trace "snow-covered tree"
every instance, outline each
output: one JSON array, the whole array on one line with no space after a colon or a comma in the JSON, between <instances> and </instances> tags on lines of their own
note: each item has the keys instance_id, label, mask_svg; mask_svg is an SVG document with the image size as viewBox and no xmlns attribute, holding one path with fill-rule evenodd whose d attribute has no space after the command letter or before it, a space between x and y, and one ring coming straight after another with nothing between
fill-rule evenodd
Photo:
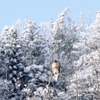
<instances>
[{"instance_id":1,"label":"snow-covered tree","mask_svg":"<svg viewBox=\"0 0 100 100\"><path fill-rule=\"evenodd\" d=\"M78 51L80 54L79 61L78 59L75 63L77 67L77 72L76 70L74 75L76 75L72 80L73 80L72 85L73 83L73 87L71 88L77 87L77 97L81 96L83 98L93 99L94 100L94 99L98 100L100 98L99 94L100 96L100 85L99 87L100 81L100 77L99 79L100 75L100 30L99 32L100 28L100 13L98 12L96 16L96 20L90 25L86 27L85 28L82 32L82 29L79 35L81 36L80 37L78 43L75 43L74 46L75 49L78 49ZM75 77L77 78L76 81L74 79ZM75 90L74 88L73 92ZM84 79L84 84L83 82Z\"/></svg>"},{"instance_id":2,"label":"snow-covered tree","mask_svg":"<svg viewBox=\"0 0 100 100\"><path fill-rule=\"evenodd\" d=\"M15 25L11 26L12 27L5 26L1 34L0 41L1 41L0 46L1 44L0 51L0 60L1 68L0 66L1 73L1 77L7 81L8 81L8 85L9 83L8 87L10 90L11 91L16 93L17 96L18 94L18 89L19 91L21 96L21 92L20 92L28 82L33 76L33 74L30 67L28 67L34 64L38 64L36 65L43 64L45 61L45 53L46 55L44 40L42 36L42 35L39 34L39 31L37 27L33 21L28 21L24 29L21 29ZM9 86L12 86L12 88L10 87Z\"/></svg>"},{"instance_id":3,"label":"snow-covered tree","mask_svg":"<svg viewBox=\"0 0 100 100\"><path fill-rule=\"evenodd\" d=\"M18 36L17 29L13 26L11 27L5 27L2 32L1 37L1 43L3 44L3 48L2 49L4 53L3 55L4 59L2 60L3 66L5 69L5 78L8 82L9 83L8 87L10 90L10 91L15 92L15 91L17 88L18 84L22 84L22 83L21 79L19 82L18 77L19 77L23 78L24 74L23 72L25 67L26 67L26 60L22 58L24 58L24 51L23 53L20 43L20 39L19 41ZM13 88L10 87L10 89L9 86L12 86ZM24 84L24 81L23 82Z\"/></svg>"},{"instance_id":4,"label":"snow-covered tree","mask_svg":"<svg viewBox=\"0 0 100 100\"><path fill-rule=\"evenodd\" d=\"M26 52L25 57L26 57L28 62L26 63L33 64L34 63L35 64L39 64L37 65L42 64L45 62L45 53L46 55L45 46L44 40L43 36L38 32L40 31L39 28L33 21L29 20L26 22L26 25L23 33L21 39L22 37L23 44L23 48L25 51L23 52Z\"/></svg>"},{"instance_id":5,"label":"snow-covered tree","mask_svg":"<svg viewBox=\"0 0 100 100\"><path fill-rule=\"evenodd\" d=\"M67 13L68 13L69 9L67 8L65 8L59 15L57 19L56 20L52 20L48 23L42 23L43 29L43 33L49 38L46 38L48 48L49 52L50 55L49 55L52 62L54 59L60 60L62 64L62 65L64 68L64 70L68 69L68 66L70 70L72 66L72 61L74 60L74 56L72 54L73 49L74 51L73 46L73 44L77 41L78 41L77 35L78 31L78 29L76 25L75 24L74 20L73 20L69 17Z\"/></svg>"},{"instance_id":6,"label":"snow-covered tree","mask_svg":"<svg viewBox=\"0 0 100 100\"><path fill-rule=\"evenodd\" d=\"M79 43L75 44L74 46L75 48L79 48L81 51L80 52L84 54L84 53L88 53L87 54L92 52L93 51L97 50L98 48L99 50L100 44L99 46L100 34L99 36L100 32L99 29L100 31L99 27L100 21L99 15L100 17L99 11L96 16L96 20L92 23L94 24L89 25L91 26L85 27L85 30L80 32L80 36L79 40L80 38Z\"/></svg>"}]
</instances>

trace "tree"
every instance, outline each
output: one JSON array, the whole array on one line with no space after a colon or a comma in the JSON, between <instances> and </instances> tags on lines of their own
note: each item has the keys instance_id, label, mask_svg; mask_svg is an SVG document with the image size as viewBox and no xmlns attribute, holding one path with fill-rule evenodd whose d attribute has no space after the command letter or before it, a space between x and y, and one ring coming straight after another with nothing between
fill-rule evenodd
<instances>
[{"instance_id":1,"label":"tree","mask_svg":"<svg viewBox=\"0 0 100 100\"><path fill-rule=\"evenodd\" d=\"M99 26L100 22L100 13L98 12L96 16L96 20L89 26L85 27L86 28L82 31L81 29L79 36L80 34L79 42L75 44L74 45L75 49L78 49L79 54L80 52L80 56L79 58L76 62L77 70L75 73L77 74L78 88L78 93L80 93L82 97L84 93L84 98L86 98L86 97L90 99L99 99L100 97L99 98L100 93L99 88L100 88L99 86L100 80L99 82L100 70L100 43L99 44L100 40L100 30L99 32L100 28ZM83 73L84 73L84 77L79 77L82 76L83 76L82 72ZM83 81L81 80L84 80L84 84L82 83ZM85 86L88 85L87 87Z\"/></svg>"},{"instance_id":2,"label":"tree","mask_svg":"<svg viewBox=\"0 0 100 100\"><path fill-rule=\"evenodd\" d=\"M25 27L24 32L21 38L24 38L22 40L24 44L23 43L23 48L25 51L23 52L26 52L25 57L26 59L27 57L27 63L29 63L29 65L34 63L35 64L39 65L40 64L44 64L45 60L45 56L46 52L45 47L45 42L43 37L44 36L39 33L40 32L39 28L33 21L29 20L26 22L26 26Z\"/></svg>"},{"instance_id":3,"label":"tree","mask_svg":"<svg viewBox=\"0 0 100 100\"><path fill-rule=\"evenodd\" d=\"M45 48L44 40L42 36L43 35L39 35L39 31L37 27L33 21L28 21L26 24L25 29L21 29L15 25L10 27L6 26L4 28L2 32L0 40L1 42L0 52L1 54L0 58L1 65L0 70L2 70L1 75L2 78L6 80L9 84L8 85L8 89L16 94L21 96L22 93L21 93L24 88L25 88L26 84L28 84L29 80L31 80L33 76L31 75L30 77L30 74L32 71L30 67L28 67L33 65L34 64L38 64L36 65L43 64L45 61L45 53L46 55ZM3 68L4 70L1 69ZM12 94L11 96L13 96Z\"/></svg>"},{"instance_id":4,"label":"tree","mask_svg":"<svg viewBox=\"0 0 100 100\"><path fill-rule=\"evenodd\" d=\"M67 8L65 8L59 15L57 19L54 21L53 19L51 22L47 23L43 23L42 22L43 32L46 36L46 38L48 49L47 49L50 55L49 56L51 60L52 61L48 61L51 62L55 59L60 60L63 65L62 65L64 68L64 70L69 68L70 70L73 65L72 64L72 58L74 61L74 58L72 56L72 52L74 49L73 50L73 45L77 40L78 42L77 34L78 30L76 26L74 21L67 15L67 12L70 10Z\"/></svg>"}]
</instances>

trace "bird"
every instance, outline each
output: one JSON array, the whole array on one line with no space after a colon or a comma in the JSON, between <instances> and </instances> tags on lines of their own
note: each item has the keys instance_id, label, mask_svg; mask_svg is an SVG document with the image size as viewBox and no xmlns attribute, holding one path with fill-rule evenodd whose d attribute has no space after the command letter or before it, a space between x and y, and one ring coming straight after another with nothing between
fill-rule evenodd
<instances>
[{"instance_id":1,"label":"bird","mask_svg":"<svg viewBox=\"0 0 100 100\"><path fill-rule=\"evenodd\" d=\"M57 60L54 60L51 66L51 69L56 81L58 80L60 72L61 65L60 64Z\"/></svg>"}]
</instances>

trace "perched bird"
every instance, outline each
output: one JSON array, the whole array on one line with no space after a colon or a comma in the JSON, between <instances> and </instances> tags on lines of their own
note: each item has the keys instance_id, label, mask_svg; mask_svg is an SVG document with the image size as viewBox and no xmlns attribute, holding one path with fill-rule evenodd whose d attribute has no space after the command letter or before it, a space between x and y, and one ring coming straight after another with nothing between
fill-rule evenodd
<instances>
[{"instance_id":1,"label":"perched bird","mask_svg":"<svg viewBox=\"0 0 100 100\"><path fill-rule=\"evenodd\" d=\"M61 67L60 63L56 60L55 59L51 66L51 68L52 72L55 77L56 81L58 80L60 72L60 67Z\"/></svg>"}]
</instances>

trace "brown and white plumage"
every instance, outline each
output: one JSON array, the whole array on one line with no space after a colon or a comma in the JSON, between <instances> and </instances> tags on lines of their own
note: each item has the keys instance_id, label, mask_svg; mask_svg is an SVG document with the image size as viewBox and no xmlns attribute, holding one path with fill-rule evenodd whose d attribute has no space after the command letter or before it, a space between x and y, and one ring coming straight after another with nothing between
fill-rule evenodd
<instances>
[{"instance_id":1,"label":"brown and white plumage","mask_svg":"<svg viewBox=\"0 0 100 100\"><path fill-rule=\"evenodd\" d=\"M52 63L52 67L51 65L52 69L52 72L55 77L56 80L58 80L60 72L60 67L61 67L59 62L56 60Z\"/></svg>"}]
</instances>

